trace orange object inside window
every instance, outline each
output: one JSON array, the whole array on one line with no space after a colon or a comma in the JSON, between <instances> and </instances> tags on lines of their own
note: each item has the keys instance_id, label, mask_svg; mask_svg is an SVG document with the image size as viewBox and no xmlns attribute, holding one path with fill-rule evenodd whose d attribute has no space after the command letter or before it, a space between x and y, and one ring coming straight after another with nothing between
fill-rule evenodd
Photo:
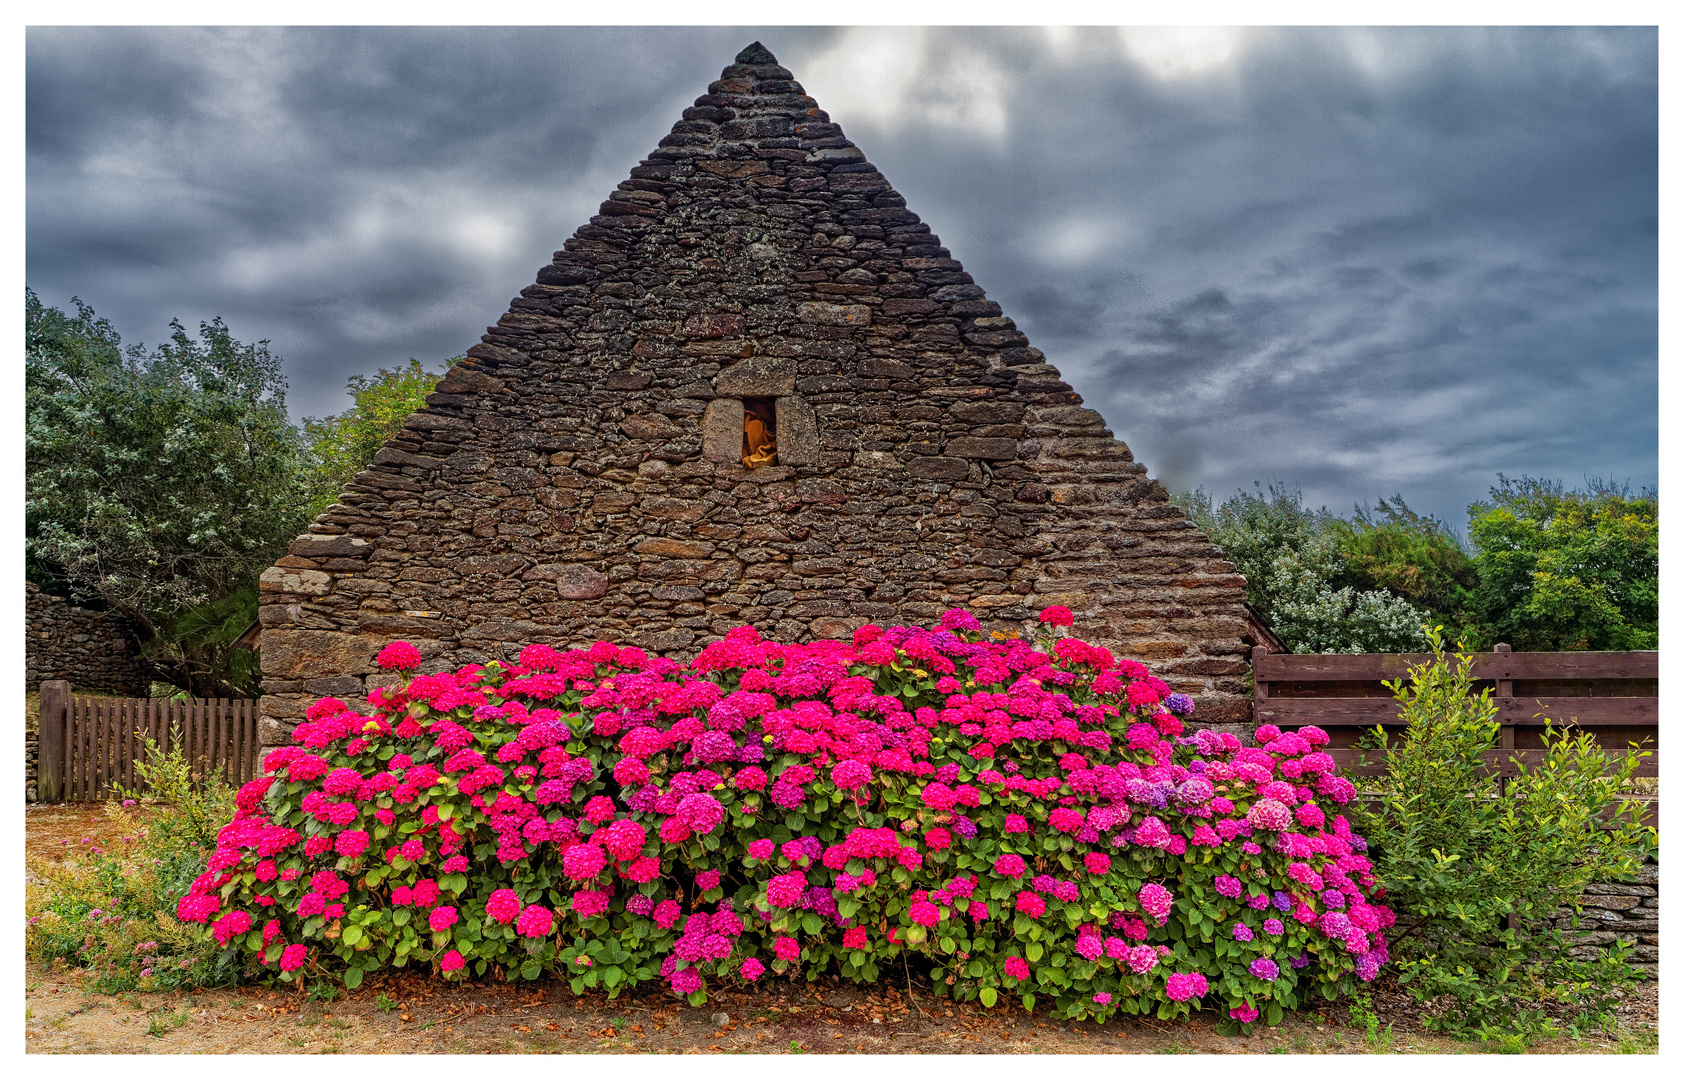
<instances>
[{"instance_id":1,"label":"orange object inside window","mask_svg":"<svg viewBox=\"0 0 1684 1080\"><path fill-rule=\"evenodd\" d=\"M743 466L753 468L775 463L776 456L775 412L772 398L744 398L744 432L742 456Z\"/></svg>"}]
</instances>

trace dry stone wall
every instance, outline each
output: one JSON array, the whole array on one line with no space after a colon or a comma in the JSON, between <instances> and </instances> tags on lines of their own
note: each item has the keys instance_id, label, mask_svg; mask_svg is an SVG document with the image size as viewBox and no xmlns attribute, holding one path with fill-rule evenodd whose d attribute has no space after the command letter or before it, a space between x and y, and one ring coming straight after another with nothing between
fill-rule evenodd
<instances>
[{"instance_id":1,"label":"dry stone wall","mask_svg":"<svg viewBox=\"0 0 1684 1080\"><path fill-rule=\"evenodd\" d=\"M137 658L138 644L131 627L117 613L86 610L26 582L26 686L33 690L46 680L66 680L77 690L93 690L143 697L149 694L150 681L149 668Z\"/></svg>"},{"instance_id":2,"label":"dry stone wall","mask_svg":"<svg viewBox=\"0 0 1684 1080\"><path fill-rule=\"evenodd\" d=\"M951 606L972 609L990 629L1025 630L1047 604L1070 606L1083 633L1151 666L1175 687L1198 697L1205 721L1248 717L1243 579L969 275L882 176L766 50L751 45L580 229L341 496L263 577L264 741L282 741L314 695L355 696L380 680L372 657L389 640L410 639L432 669L513 657L529 642L579 646L604 637L680 658L743 622L787 642L845 635L864 622L928 624ZM778 460L755 470L739 463L745 397L774 399Z\"/></svg>"},{"instance_id":3,"label":"dry stone wall","mask_svg":"<svg viewBox=\"0 0 1684 1080\"><path fill-rule=\"evenodd\" d=\"M1570 951L1570 955L1583 959L1592 959L1597 951L1612 948L1617 940L1632 945L1630 957L1633 966L1642 978L1659 979L1659 887L1658 862L1652 860L1629 882L1594 884L1586 887L1581 894L1580 928L1591 932L1582 944ZM1558 926L1570 926L1570 913L1563 909L1556 913Z\"/></svg>"}]
</instances>

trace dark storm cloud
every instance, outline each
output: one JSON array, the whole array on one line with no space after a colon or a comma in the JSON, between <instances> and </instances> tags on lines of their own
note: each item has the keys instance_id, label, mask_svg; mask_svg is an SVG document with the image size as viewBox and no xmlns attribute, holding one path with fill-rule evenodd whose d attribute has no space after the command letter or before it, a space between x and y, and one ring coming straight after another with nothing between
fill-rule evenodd
<instances>
[{"instance_id":1,"label":"dark storm cloud","mask_svg":"<svg viewBox=\"0 0 1684 1080\"><path fill-rule=\"evenodd\" d=\"M962 29L153 29L32 29L28 36L29 282L52 304L79 293L130 337L156 341L171 314L191 323L220 313L242 338L269 337L288 362L295 416L339 410L347 375L465 349L747 40L763 39L1135 452L1167 484L1226 494L1255 480L1284 480L1337 509L1395 491L1457 525L1498 474L1657 479L1657 37L1647 29L1258 30L1246 34Z\"/></svg>"}]
</instances>

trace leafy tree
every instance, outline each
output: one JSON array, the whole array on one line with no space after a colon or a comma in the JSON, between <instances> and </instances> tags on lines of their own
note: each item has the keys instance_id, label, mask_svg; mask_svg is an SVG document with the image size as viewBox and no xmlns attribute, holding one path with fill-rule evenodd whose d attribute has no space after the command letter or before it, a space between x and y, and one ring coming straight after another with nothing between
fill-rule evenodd
<instances>
[{"instance_id":1,"label":"leafy tree","mask_svg":"<svg viewBox=\"0 0 1684 1080\"><path fill-rule=\"evenodd\" d=\"M1591 479L1583 490L1566 491L1561 483L1522 477L1516 481L1501 475L1488 500L1471 505L1469 535L1478 548L1477 564L1481 582L1475 597L1470 645L1483 648L1501 640L1530 651L1654 649L1658 647L1658 492L1649 488L1632 497L1627 487Z\"/></svg>"},{"instance_id":2,"label":"leafy tree","mask_svg":"<svg viewBox=\"0 0 1684 1080\"><path fill-rule=\"evenodd\" d=\"M1359 506L1350 520L1337 519L1333 525L1346 566L1336 583L1362 590L1384 590L1428 612L1434 622L1459 625L1465 621L1480 580L1475 561L1462 540L1448 526L1434 517L1418 515L1407 506L1400 494L1380 501L1373 512Z\"/></svg>"},{"instance_id":3,"label":"leafy tree","mask_svg":"<svg viewBox=\"0 0 1684 1080\"><path fill-rule=\"evenodd\" d=\"M380 369L374 377L353 376L346 383L355 405L342 413L324 418L306 418L302 424L314 462L311 482L310 519L334 502L356 472L367 467L382 445L401 430L406 418L425 404L425 399L452 364L464 358L459 356L446 361L437 371L428 370L412 357L405 368Z\"/></svg>"},{"instance_id":4,"label":"leafy tree","mask_svg":"<svg viewBox=\"0 0 1684 1080\"><path fill-rule=\"evenodd\" d=\"M139 344L124 348L114 328L77 299L75 317L45 305L26 288L26 556L33 575L62 583L74 597L96 597L137 625L159 677L202 697L238 692L227 671L210 672L167 645L173 629L202 627L203 620L183 619L193 609L231 597L273 561L305 524L301 442L287 418L280 364L264 341L250 346L236 340L219 318L201 325L197 341L175 320L171 340L148 354Z\"/></svg>"},{"instance_id":5,"label":"leafy tree","mask_svg":"<svg viewBox=\"0 0 1684 1080\"><path fill-rule=\"evenodd\" d=\"M1352 574L1341 546L1345 523L1326 509L1313 510L1304 506L1300 492L1287 490L1284 484L1272 484L1266 491L1258 484L1256 494L1241 491L1218 506L1201 490L1171 497L1246 576L1248 601L1288 646L1298 653L1351 653L1416 651L1426 643L1421 629L1428 613L1383 589L1363 589L1339 582Z\"/></svg>"}]
</instances>

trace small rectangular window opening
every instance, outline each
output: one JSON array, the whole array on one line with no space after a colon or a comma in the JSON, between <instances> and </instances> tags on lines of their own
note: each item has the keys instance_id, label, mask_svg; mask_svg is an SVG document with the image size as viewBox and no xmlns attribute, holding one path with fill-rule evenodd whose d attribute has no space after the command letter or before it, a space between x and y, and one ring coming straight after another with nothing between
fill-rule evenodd
<instances>
[{"instance_id":1,"label":"small rectangular window opening","mask_svg":"<svg viewBox=\"0 0 1684 1080\"><path fill-rule=\"evenodd\" d=\"M755 468L776 463L776 424L774 399L767 397L748 397L743 399L744 413L744 428L742 462L745 467Z\"/></svg>"}]
</instances>

